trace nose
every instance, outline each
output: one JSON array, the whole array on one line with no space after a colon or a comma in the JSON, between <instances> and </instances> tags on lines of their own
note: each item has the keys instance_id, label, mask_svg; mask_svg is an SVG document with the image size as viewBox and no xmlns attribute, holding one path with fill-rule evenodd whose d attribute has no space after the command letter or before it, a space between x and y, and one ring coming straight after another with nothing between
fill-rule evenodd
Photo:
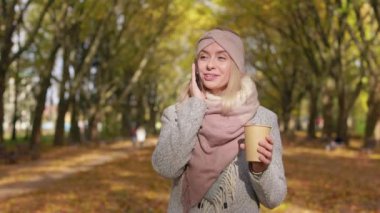
<instances>
[{"instance_id":1,"label":"nose","mask_svg":"<svg viewBox=\"0 0 380 213\"><path fill-rule=\"evenodd\" d=\"M211 69L215 68L215 66L214 57L211 57L208 62L207 65L207 70L213 70Z\"/></svg>"}]
</instances>

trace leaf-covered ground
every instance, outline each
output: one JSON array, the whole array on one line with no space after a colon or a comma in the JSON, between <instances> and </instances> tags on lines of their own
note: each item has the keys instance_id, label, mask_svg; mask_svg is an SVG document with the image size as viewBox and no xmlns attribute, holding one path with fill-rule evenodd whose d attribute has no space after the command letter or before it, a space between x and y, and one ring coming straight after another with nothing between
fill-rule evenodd
<instances>
[{"instance_id":1,"label":"leaf-covered ground","mask_svg":"<svg viewBox=\"0 0 380 213\"><path fill-rule=\"evenodd\" d=\"M151 167L151 155L153 146L140 149L126 151L125 157L118 158L111 162L93 167L91 170L78 173L69 177L46 184L39 190L0 201L0 212L15 212L19 213L40 212L47 213L92 212L96 213L119 212L165 212L169 196L170 182L156 174ZM380 157L379 152L368 155L351 148L346 148L327 152L321 144L285 143L284 152L284 161L288 185L288 195L284 203L272 211L263 208L263 212L380 212Z\"/></svg>"}]
</instances>

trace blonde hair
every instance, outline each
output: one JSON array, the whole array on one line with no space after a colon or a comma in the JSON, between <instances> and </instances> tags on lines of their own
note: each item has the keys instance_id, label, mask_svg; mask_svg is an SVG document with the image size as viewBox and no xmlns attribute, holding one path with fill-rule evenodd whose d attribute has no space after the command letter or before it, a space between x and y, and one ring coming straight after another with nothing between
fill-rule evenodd
<instances>
[{"instance_id":1,"label":"blonde hair","mask_svg":"<svg viewBox=\"0 0 380 213\"><path fill-rule=\"evenodd\" d=\"M221 97L222 111L223 114L226 114L231 111L231 110L237 103L237 96L236 98L237 93L241 90L241 80L244 75L238 68L236 64L233 61L230 72L229 80L226 87L219 97ZM191 86L191 79L185 86L179 96L178 101L182 102L186 100L190 97L191 97L190 84ZM206 90L207 92L207 87Z\"/></svg>"},{"instance_id":2,"label":"blonde hair","mask_svg":"<svg viewBox=\"0 0 380 213\"><path fill-rule=\"evenodd\" d=\"M236 103L236 97L237 93L241 90L241 80L243 76L243 75L240 71L235 63L232 63L231 72L230 71L230 76L226 89L221 93L222 113L224 114L228 113Z\"/></svg>"}]
</instances>

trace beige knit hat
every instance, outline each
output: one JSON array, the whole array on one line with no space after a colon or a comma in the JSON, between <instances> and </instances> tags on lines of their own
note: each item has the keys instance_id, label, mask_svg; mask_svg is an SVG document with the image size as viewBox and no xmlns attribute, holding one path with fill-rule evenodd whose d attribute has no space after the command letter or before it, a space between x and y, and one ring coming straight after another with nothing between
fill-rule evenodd
<instances>
[{"instance_id":1,"label":"beige knit hat","mask_svg":"<svg viewBox=\"0 0 380 213\"><path fill-rule=\"evenodd\" d=\"M235 63L241 72L245 73L245 65L244 48L243 43L240 37L236 34L228 30L217 29L213 29L213 30L207 32L198 40L198 44L196 54L198 55L202 49L203 49L215 42L223 48L229 55Z\"/></svg>"}]
</instances>

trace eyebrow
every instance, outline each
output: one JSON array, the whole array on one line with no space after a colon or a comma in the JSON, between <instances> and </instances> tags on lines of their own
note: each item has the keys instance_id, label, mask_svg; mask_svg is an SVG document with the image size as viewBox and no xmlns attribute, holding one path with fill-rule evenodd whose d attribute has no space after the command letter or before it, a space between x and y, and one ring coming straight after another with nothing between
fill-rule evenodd
<instances>
[{"instance_id":1,"label":"eyebrow","mask_svg":"<svg viewBox=\"0 0 380 213\"><path fill-rule=\"evenodd\" d=\"M228 54L226 50L221 50L216 52L217 54L224 53ZM200 51L205 53L210 54L209 52L205 50L202 50Z\"/></svg>"}]
</instances>

